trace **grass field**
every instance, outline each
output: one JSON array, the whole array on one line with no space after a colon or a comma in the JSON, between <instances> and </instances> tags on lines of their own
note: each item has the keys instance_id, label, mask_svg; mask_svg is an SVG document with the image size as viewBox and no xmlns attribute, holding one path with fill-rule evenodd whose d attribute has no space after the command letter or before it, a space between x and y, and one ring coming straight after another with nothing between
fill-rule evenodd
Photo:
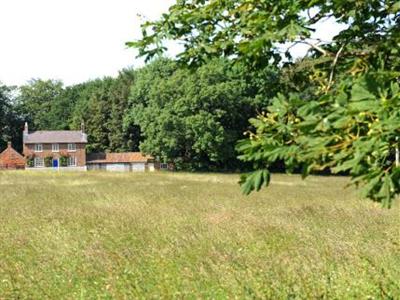
<instances>
[{"instance_id":1,"label":"grass field","mask_svg":"<svg viewBox=\"0 0 400 300\"><path fill-rule=\"evenodd\" d=\"M275 175L271 188L247 197L241 196L237 184L237 175L145 174L2 172L0 178L0 299L94 299L203 298L224 299L228 298L297 299L400 299L400 211L398 202L392 210L381 209L379 205L359 198L353 189L344 189L348 179L329 177L312 177L303 182L296 176Z\"/></svg>"}]
</instances>

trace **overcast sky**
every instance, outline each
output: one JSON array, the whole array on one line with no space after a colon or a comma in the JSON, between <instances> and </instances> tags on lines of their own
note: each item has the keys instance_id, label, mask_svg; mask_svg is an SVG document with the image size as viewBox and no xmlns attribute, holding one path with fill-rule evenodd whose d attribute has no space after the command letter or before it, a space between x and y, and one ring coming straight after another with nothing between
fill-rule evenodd
<instances>
[{"instance_id":1,"label":"overcast sky","mask_svg":"<svg viewBox=\"0 0 400 300\"><path fill-rule=\"evenodd\" d=\"M167 10L176 0L0 0L0 81L8 85L22 85L32 78L53 79L60 79L67 85L109 75L115 76L121 68L139 66L144 63L135 59L136 55L135 50L125 48L125 42L140 38L140 25L142 21L138 14L142 15L149 19L156 19ZM320 26L318 36L328 40L337 31L331 21ZM295 50L300 53L306 49L304 48Z\"/></svg>"}]
</instances>

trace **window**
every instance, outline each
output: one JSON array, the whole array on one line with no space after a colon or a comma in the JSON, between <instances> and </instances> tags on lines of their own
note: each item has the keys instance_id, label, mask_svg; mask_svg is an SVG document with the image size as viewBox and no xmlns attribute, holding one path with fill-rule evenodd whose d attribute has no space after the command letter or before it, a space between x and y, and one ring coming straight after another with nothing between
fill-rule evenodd
<instances>
[{"instance_id":1,"label":"window","mask_svg":"<svg viewBox=\"0 0 400 300\"><path fill-rule=\"evenodd\" d=\"M52 152L59 152L59 144L52 144Z\"/></svg>"},{"instance_id":2,"label":"window","mask_svg":"<svg viewBox=\"0 0 400 300\"><path fill-rule=\"evenodd\" d=\"M43 152L43 145L41 144L35 144L34 148L34 152Z\"/></svg>"},{"instance_id":3,"label":"window","mask_svg":"<svg viewBox=\"0 0 400 300\"><path fill-rule=\"evenodd\" d=\"M68 166L71 167L78 165L76 163L76 157L71 156L69 157L68 158Z\"/></svg>"},{"instance_id":4,"label":"window","mask_svg":"<svg viewBox=\"0 0 400 300\"><path fill-rule=\"evenodd\" d=\"M44 167L44 159L39 157L35 157L34 160L34 167Z\"/></svg>"},{"instance_id":5,"label":"window","mask_svg":"<svg viewBox=\"0 0 400 300\"><path fill-rule=\"evenodd\" d=\"M69 144L68 145L68 151L71 152L75 152L76 150L76 144L71 143Z\"/></svg>"},{"instance_id":6,"label":"window","mask_svg":"<svg viewBox=\"0 0 400 300\"><path fill-rule=\"evenodd\" d=\"M163 170L167 170L168 168L168 164L166 163L161 163L160 165L160 169Z\"/></svg>"}]
</instances>

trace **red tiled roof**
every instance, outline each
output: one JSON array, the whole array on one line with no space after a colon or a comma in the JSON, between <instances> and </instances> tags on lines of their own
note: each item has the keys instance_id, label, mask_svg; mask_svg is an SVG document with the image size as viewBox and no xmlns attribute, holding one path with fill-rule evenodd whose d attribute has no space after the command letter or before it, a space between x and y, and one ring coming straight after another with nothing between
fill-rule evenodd
<instances>
[{"instance_id":1,"label":"red tiled roof","mask_svg":"<svg viewBox=\"0 0 400 300\"><path fill-rule=\"evenodd\" d=\"M25 164L25 158L15 150L12 147L10 143L9 143L7 148L1 153L0 154L0 167L2 167L5 165L20 165L24 166Z\"/></svg>"},{"instance_id":2,"label":"red tiled roof","mask_svg":"<svg viewBox=\"0 0 400 300\"><path fill-rule=\"evenodd\" d=\"M87 157L87 164L102 163L126 163L143 162L147 162L154 159L152 156L146 156L139 152L129 152L125 153L98 153L88 154Z\"/></svg>"}]
</instances>

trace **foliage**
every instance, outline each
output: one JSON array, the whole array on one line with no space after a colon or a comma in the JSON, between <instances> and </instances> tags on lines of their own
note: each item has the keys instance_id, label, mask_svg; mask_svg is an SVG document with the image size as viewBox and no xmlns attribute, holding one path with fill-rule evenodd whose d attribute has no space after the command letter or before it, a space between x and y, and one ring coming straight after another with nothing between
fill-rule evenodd
<instances>
[{"instance_id":1,"label":"foliage","mask_svg":"<svg viewBox=\"0 0 400 300\"><path fill-rule=\"evenodd\" d=\"M26 159L26 163L28 167L33 168L34 166L34 157L33 155L31 156L27 156Z\"/></svg>"},{"instance_id":2,"label":"foliage","mask_svg":"<svg viewBox=\"0 0 400 300\"><path fill-rule=\"evenodd\" d=\"M180 62L191 65L202 65L211 58L225 56L236 62L243 62L257 70L268 63L282 68L282 93L276 96L266 112L251 121L255 129L247 140L241 142L238 147L243 161L254 163L256 172L242 178L243 190L246 194L269 183L269 168L273 162L283 161L289 172L302 167L304 176L315 170L329 169L334 172L349 172L353 178L353 183L363 186L365 195L390 208L393 199L400 191L400 173L393 160L393 152L398 145L398 111L400 61L398 53L400 42L400 2L396 0L348 1L341 0L329 1L316 0L292 1L231 0L225 1L183 1L178 1L160 20L143 23L143 36L141 40L127 44L139 49L141 55L149 59L165 51L164 42L168 40L178 41L184 45L184 49L178 56ZM312 32L320 23L329 18L344 26L331 42L322 43L311 39ZM282 54L282 45L304 43L312 48L303 59L293 62L289 49ZM291 73L292 78L309 78L305 81L306 89L301 89L301 84L290 84L283 75Z\"/></svg>"},{"instance_id":3,"label":"foliage","mask_svg":"<svg viewBox=\"0 0 400 300\"><path fill-rule=\"evenodd\" d=\"M252 125L257 129L255 133L250 133L250 138L241 142L237 149L244 154L240 157L245 161L254 162L258 168L264 169L278 160L284 161L288 170L303 168L303 176L307 176L311 170L323 170L329 167L334 173L349 172L353 178L353 182L363 186L364 195L378 201L382 202L384 206L390 207L392 199L400 184L399 171L395 164L395 149L399 147L398 142L400 123L399 119L400 103L399 85L394 78L378 78L371 73L361 77L356 81L343 82L335 93L322 96L318 101L305 102L298 98L297 94L293 94L289 98L279 95L268 109L267 113L251 121ZM243 186L244 192L248 193L265 181L257 178L248 177ZM380 90L386 85L386 89Z\"/></svg>"},{"instance_id":4,"label":"foliage","mask_svg":"<svg viewBox=\"0 0 400 300\"><path fill-rule=\"evenodd\" d=\"M44 163L45 167L52 167L53 165L53 158L52 156L48 156L44 158Z\"/></svg>"},{"instance_id":5,"label":"foliage","mask_svg":"<svg viewBox=\"0 0 400 300\"><path fill-rule=\"evenodd\" d=\"M6 147L7 143L11 141L15 145L20 144L20 139L16 133L21 126L21 121L14 109L14 99L13 94L16 88L5 86L0 83L0 152ZM18 146L17 149L21 149Z\"/></svg>"},{"instance_id":6,"label":"foliage","mask_svg":"<svg viewBox=\"0 0 400 300\"><path fill-rule=\"evenodd\" d=\"M126 69L121 71L117 78L106 77L102 79L93 80L76 86L78 90L78 98L71 117L71 127L78 128L83 120L85 124L85 130L89 137L88 152L106 151L120 152L127 151L137 151L140 139L140 131L136 126L130 127L123 127L123 120L129 109L129 105L128 100L131 87L134 83L135 71Z\"/></svg>"},{"instance_id":7,"label":"foliage","mask_svg":"<svg viewBox=\"0 0 400 300\"><path fill-rule=\"evenodd\" d=\"M30 130L45 130L49 128L54 128L54 122L60 122L63 118L63 114L56 114L57 108L58 106L56 101L61 95L63 91L63 85L61 81L35 79L31 81L26 85L19 87L19 95L17 99L17 103L16 109L23 119L30 124Z\"/></svg>"},{"instance_id":8,"label":"foliage","mask_svg":"<svg viewBox=\"0 0 400 300\"><path fill-rule=\"evenodd\" d=\"M143 140L140 146L141 150L165 161L174 161L178 168L193 169L232 169L239 166L234 149L236 141L240 138L248 126L247 120L250 116L254 115L257 107L254 97L253 85L247 82L244 75L244 69L239 67L232 68L227 61L216 60L198 69L194 72L183 69L176 70L176 64L168 60L163 59L157 61L138 72L135 84L132 88L130 113L125 120L127 126L136 125L141 128Z\"/></svg>"},{"instance_id":9,"label":"foliage","mask_svg":"<svg viewBox=\"0 0 400 300\"><path fill-rule=\"evenodd\" d=\"M158 20L145 22L142 26L142 38L126 45L138 48L140 56L144 56L148 60L166 51L165 42L171 40L178 41L183 47L183 51L177 55L179 60L187 64L198 65L206 62L209 58L225 56L246 62L255 67L272 63L279 63L282 59L280 45L285 42L310 43L308 39L320 22L332 17L339 23L349 26L334 40L339 43L354 43L361 45L366 41L382 40L387 30L394 34L399 15L400 7L399 0L389 0L351 1L342 0L328 1L321 0L289 1L235 0L217 1L177 0L176 4L170 7L169 12L165 14ZM324 53L331 52L317 45L312 46L319 51ZM365 46L355 52L360 54L364 52ZM286 50L285 55L291 59L290 52Z\"/></svg>"},{"instance_id":10,"label":"foliage","mask_svg":"<svg viewBox=\"0 0 400 300\"><path fill-rule=\"evenodd\" d=\"M66 155L61 155L59 159L59 163L60 167L67 167L68 165L68 156Z\"/></svg>"}]
</instances>

